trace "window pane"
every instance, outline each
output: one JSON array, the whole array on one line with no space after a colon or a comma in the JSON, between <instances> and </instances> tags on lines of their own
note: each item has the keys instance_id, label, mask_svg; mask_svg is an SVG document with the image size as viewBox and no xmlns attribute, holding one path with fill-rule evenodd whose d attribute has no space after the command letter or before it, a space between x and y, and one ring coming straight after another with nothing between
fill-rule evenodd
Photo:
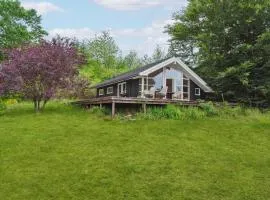
<instances>
[{"instance_id":1,"label":"window pane","mask_svg":"<svg viewBox=\"0 0 270 200\"><path fill-rule=\"evenodd\" d=\"M200 88L195 88L195 95L200 95Z\"/></svg>"},{"instance_id":2,"label":"window pane","mask_svg":"<svg viewBox=\"0 0 270 200\"><path fill-rule=\"evenodd\" d=\"M104 95L104 89L99 89L99 95Z\"/></svg>"},{"instance_id":3,"label":"window pane","mask_svg":"<svg viewBox=\"0 0 270 200\"><path fill-rule=\"evenodd\" d=\"M182 89L181 85L176 85L176 89L177 93L178 91L182 91Z\"/></svg>"},{"instance_id":4,"label":"window pane","mask_svg":"<svg viewBox=\"0 0 270 200\"><path fill-rule=\"evenodd\" d=\"M109 94L113 93L113 87L108 87L107 90L108 95Z\"/></svg>"}]
</instances>

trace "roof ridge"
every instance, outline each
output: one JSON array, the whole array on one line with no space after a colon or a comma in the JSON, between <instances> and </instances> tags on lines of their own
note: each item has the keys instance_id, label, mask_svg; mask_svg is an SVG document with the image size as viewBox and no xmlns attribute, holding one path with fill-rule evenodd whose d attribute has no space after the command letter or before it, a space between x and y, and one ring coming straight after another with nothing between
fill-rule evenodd
<instances>
[{"instance_id":1,"label":"roof ridge","mask_svg":"<svg viewBox=\"0 0 270 200\"><path fill-rule=\"evenodd\" d=\"M149 63L139 67L134 68L128 71L121 73L118 74L108 79L108 80L119 76L124 75L128 73L130 73L136 71L136 70L144 68L150 65L153 66L151 65L155 65L164 61L171 58L172 57L168 57L168 58L161 59L152 63Z\"/></svg>"}]
</instances>

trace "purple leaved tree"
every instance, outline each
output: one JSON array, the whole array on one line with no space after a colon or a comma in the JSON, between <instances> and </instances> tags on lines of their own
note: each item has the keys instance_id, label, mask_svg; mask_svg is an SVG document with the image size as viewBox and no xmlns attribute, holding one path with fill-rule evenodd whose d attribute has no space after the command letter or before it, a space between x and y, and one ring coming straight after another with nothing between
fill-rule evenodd
<instances>
[{"instance_id":1,"label":"purple leaved tree","mask_svg":"<svg viewBox=\"0 0 270 200\"><path fill-rule=\"evenodd\" d=\"M38 44L33 44L14 49L7 52L7 58L0 67L0 92L7 93L17 92L24 96L25 98L33 101L35 110L38 112L44 108L46 104L55 94L58 89L68 88L72 86L71 81L78 73L78 70L84 60L82 55L78 51L69 39L58 37L49 42L50 41L42 41Z\"/></svg>"}]
</instances>

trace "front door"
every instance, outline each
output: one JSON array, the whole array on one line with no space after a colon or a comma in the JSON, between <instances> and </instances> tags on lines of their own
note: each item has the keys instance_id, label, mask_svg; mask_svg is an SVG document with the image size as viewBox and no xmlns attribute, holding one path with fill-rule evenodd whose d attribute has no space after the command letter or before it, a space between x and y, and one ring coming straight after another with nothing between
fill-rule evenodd
<instances>
[{"instance_id":1,"label":"front door","mask_svg":"<svg viewBox=\"0 0 270 200\"><path fill-rule=\"evenodd\" d=\"M167 94L168 95L166 95L168 99L172 99L173 91L173 79L166 79L166 86L168 87Z\"/></svg>"}]
</instances>

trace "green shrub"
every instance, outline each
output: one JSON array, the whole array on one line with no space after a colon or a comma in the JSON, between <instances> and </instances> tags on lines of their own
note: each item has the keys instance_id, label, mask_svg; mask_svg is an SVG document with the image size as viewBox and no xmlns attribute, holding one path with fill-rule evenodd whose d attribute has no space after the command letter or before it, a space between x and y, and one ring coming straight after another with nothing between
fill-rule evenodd
<instances>
[{"instance_id":1,"label":"green shrub","mask_svg":"<svg viewBox=\"0 0 270 200\"><path fill-rule=\"evenodd\" d=\"M148 108L146 113L137 113L136 118L138 119L142 119L155 120L162 119L166 118L164 116L163 109L161 108Z\"/></svg>"},{"instance_id":2,"label":"green shrub","mask_svg":"<svg viewBox=\"0 0 270 200\"><path fill-rule=\"evenodd\" d=\"M262 111L264 110L260 110L257 108L248 108L250 109L245 109L245 115L248 116L261 116L261 115L266 113L267 115L267 111L266 110Z\"/></svg>"},{"instance_id":3,"label":"green shrub","mask_svg":"<svg viewBox=\"0 0 270 200\"><path fill-rule=\"evenodd\" d=\"M164 110L164 116L169 119L181 119L183 115L182 111L179 109L180 108L173 105L167 105L165 109Z\"/></svg>"},{"instance_id":4,"label":"green shrub","mask_svg":"<svg viewBox=\"0 0 270 200\"><path fill-rule=\"evenodd\" d=\"M201 119L206 117L207 116L205 112L199 108L197 107L185 107L181 109L184 115L183 114L183 119Z\"/></svg>"},{"instance_id":5,"label":"green shrub","mask_svg":"<svg viewBox=\"0 0 270 200\"><path fill-rule=\"evenodd\" d=\"M206 116L204 112L198 108L196 107L183 107L171 105L168 105L164 108L149 108L145 114L141 113L140 112L137 116L137 118L142 119L156 120L163 119L172 119L176 120L185 119L200 119L205 117Z\"/></svg>"},{"instance_id":6,"label":"green shrub","mask_svg":"<svg viewBox=\"0 0 270 200\"><path fill-rule=\"evenodd\" d=\"M235 117L243 115L244 115L248 114L246 112L247 109L241 106L235 106L233 107L229 105L226 103L222 104L219 108L219 115L222 117Z\"/></svg>"},{"instance_id":7,"label":"green shrub","mask_svg":"<svg viewBox=\"0 0 270 200\"><path fill-rule=\"evenodd\" d=\"M16 104L19 102L15 99L7 99L5 102L7 106Z\"/></svg>"},{"instance_id":8,"label":"green shrub","mask_svg":"<svg viewBox=\"0 0 270 200\"><path fill-rule=\"evenodd\" d=\"M166 119L166 115L165 112L166 114L165 108L160 108L154 107L152 108L148 108L146 113L137 113L137 118L140 119L156 120L162 119Z\"/></svg>"},{"instance_id":9,"label":"green shrub","mask_svg":"<svg viewBox=\"0 0 270 200\"><path fill-rule=\"evenodd\" d=\"M207 116L215 116L219 115L219 111L217 107L212 103L214 102L209 101L211 102L201 103L199 105L199 109L200 107L202 111L203 110Z\"/></svg>"},{"instance_id":10,"label":"green shrub","mask_svg":"<svg viewBox=\"0 0 270 200\"><path fill-rule=\"evenodd\" d=\"M92 114L94 114L98 116L102 117L109 114L109 111L104 107L101 108L97 106L93 107L88 111Z\"/></svg>"},{"instance_id":11,"label":"green shrub","mask_svg":"<svg viewBox=\"0 0 270 200\"><path fill-rule=\"evenodd\" d=\"M4 114L4 113L6 109L6 105L1 99L0 102L0 115Z\"/></svg>"},{"instance_id":12,"label":"green shrub","mask_svg":"<svg viewBox=\"0 0 270 200\"><path fill-rule=\"evenodd\" d=\"M144 119L155 120L164 119L187 120L191 119L195 120L198 119L202 119L206 117L217 117L227 118L244 116L257 115L261 115L261 112L257 109L253 109L247 108L240 106L235 106L233 107L228 104L220 104L215 105L211 102L201 102L198 107L186 107L182 106L168 105L164 108L151 108L147 109L147 113L141 113L137 114L137 119Z\"/></svg>"}]
</instances>

